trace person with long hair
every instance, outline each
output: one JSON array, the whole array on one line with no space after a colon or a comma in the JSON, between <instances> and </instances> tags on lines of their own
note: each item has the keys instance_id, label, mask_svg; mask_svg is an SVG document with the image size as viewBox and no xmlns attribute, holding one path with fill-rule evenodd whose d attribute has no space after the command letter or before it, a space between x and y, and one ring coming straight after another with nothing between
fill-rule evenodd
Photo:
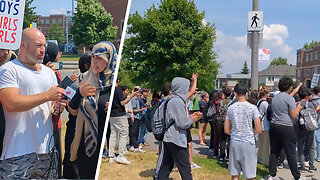
<instances>
[{"instance_id":1,"label":"person with long hair","mask_svg":"<svg viewBox=\"0 0 320 180\"><path fill-rule=\"evenodd\" d=\"M258 94L259 100L257 103L257 107L261 115L262 123L262 133L258 135L258 147L257 158L260 163L264 165L269 165L270 142L269 134L270 122L267 118L267 110L269 105L267 101L267 100L269 97L270 89L266 86L261 86L259 90L259 96Z\"/></svg>"}]
</instances>

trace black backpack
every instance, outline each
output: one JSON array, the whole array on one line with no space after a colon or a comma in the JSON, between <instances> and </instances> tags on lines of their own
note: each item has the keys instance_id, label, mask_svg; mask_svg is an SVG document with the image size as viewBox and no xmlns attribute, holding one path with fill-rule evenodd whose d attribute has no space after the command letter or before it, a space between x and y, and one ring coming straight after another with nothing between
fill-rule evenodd
<instances>
[{"instance_id":1,"label":"black backpack","mask_svg":"<svg viewBox=\"0 0 320 180\"><path fill-rule=\"evenodd\" d=\"M148 109L146 113L142 116L143 121L145 122L146 126L148 132L152 132L152 124L154 115L156 111L163 102L166 102L164 101L160 101L162 102L158 102L152 106L152 107Z\"/></svg>"},{"instance_id":2,"label":"black backpack","mask_svg":"<svg viewBox=\"0 0 320 180\"><path fill-rule=\"evenodd\" d=\"M167 125L166 118L166 114L168 102L173 98L169 98L169 99L159 105L159 106L155 111L153 118L151 118L151 126L153 134L156 140L161 141L162 141L166 132L175 122L174 120ZM179 96L182 100L185 104L185 101Z\"/></svg>"}]
</instances>

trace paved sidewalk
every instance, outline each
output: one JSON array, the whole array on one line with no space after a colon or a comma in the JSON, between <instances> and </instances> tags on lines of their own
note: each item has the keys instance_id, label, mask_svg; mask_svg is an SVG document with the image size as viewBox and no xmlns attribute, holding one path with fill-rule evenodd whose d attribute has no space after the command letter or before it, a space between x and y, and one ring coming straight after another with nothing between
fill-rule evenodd
<instances>
[{"instance_id":1,"label":"paved sidewalk","mask_svg":"<svg viewBox=\"0 0 320 180\"><path fill-rule=\"evenodd\" d=\"M209 150L208 146L205 146L199 145L199 141L197 135L192 135L193 141L193 154L209 155ZM319 162L315 162L315 165L318 170L314 172L308 172L308 171L301 173L302 175L302 177L310 177L314 180L320 180L320 164ZM293 175L292 177L290 170L286 164L284 169L278 169L278 173L277 176L281 179L285 180L289 180L293 179ZM143 148L145 149L156 150L158 150L158 143L154 138L152 134L153 133L148 133L147 138L147 142L151 145ZM210 137L208 136L206 136L206 141L209 142Z\"/></svg>"}]
</instances>

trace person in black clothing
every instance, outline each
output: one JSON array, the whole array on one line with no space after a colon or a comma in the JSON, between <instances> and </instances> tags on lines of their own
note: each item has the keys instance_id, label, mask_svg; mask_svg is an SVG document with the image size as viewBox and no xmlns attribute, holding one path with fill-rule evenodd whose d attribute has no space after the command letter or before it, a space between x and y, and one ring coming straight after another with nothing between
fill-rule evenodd
<instances>
[{"instance_id":1,"label":"person in black clothing","mask_svg":"<svg viewBox=\"0 0 320 180\"><path fill-rule=\"evenodd\" d=\"M117 56L115 47L112 43L105 41L96 44L92 49L91 68L85 73L79 75L79 88L74 96L68 104L69 111L72 115L77 116L74 136L70 148L70 161L78 176L77 178L86 179L94 179L99 155L106 118L106 114L105 110L107 101L109 100L114 74Z\"/></svg>"},{"instance_id":2,"label":"person in black clothing","mask_svg":"<svg viewBox=\"0 0 320 180\"><path fill-rule=\"evenodd\" d=\"M79 178L78 172L75 172L75 167L74 169L73 165L70 160L70 147L74 137L76 123L76 119L77 117L72 115L70 112L68 116L69 120L66 124L67 128L66 127L65 142L65 150L63 164L63 177L66 179L75 179ZM85 54L80 57L79 62L79 68L81 73L85 73L86 72L90 69L91 63L91 56L87 54ZM73 75L74 76L70 78L74 81L77 81L78 77L79 76ZM69 111L67 107L66 109L68 111Z\"/></svg>"}]
</instances>

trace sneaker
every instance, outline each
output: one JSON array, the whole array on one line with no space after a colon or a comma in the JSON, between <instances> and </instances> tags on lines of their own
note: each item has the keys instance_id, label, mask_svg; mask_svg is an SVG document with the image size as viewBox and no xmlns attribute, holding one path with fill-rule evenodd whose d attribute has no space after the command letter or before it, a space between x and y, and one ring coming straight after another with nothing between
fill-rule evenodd
<instances>
[{"instance_id":1,"label":"sneaker","mask_svg":"<svg viewBox=\"0 0 320 180\"><path fill-rule=\"evenodd\" d=\"M197 169L202 167L200 166L195 163L191 165L191 169Z\"/></svg>"},{"instance_id":2,"label":"sneaker","mask_svg":"<svg viewBox=\"0 0 320 180\"><path fill-rule=\"evenodd\" d=\"M309 162L304 162L305 167L309 167Z\"/></svg>"},{"instance_id":3,"label":"sneaker","mask_svg":"<svg viewBox=\"0 0 320 180\"><path fill-rule=\"evenodd\" d=\"M116 161L121 164L129 165L132 163L126 159L125 156L120 156L122 157L118 157L117 156Z\"/></svg>"},{"instance_id":4,"label":"sneaker","mask_svg":"<svg viewBox=\"0 0 320 180\"><path fill-rule=\"evenodd\" d=\"M145 146L151 146L146 142L142 144Z\"/></svg>"},{"instance_id":5,"label":"sneaker","mask_svg":"<svg viewBox=\"0 0 320 180\"><path fill-rule=\"evenodd\" d=\"M223 158L219 158L218 162L219 160L219 163L223 164L221 163L224 163L224 159Z\"/></svg>"},{"instance_id":6,"label":"sneaker","mask_svg":"<svg viewBox=\"0 0 320 180\"><path fill-rule=\"evenodd\" d=\"M109 159L109 163L114 163L116 161L116 157L110 157Z\"/></svg>"},{"instance_id":7,"label":"sneaker","mask_svg":"<svg viewBox=\"0 0 320 180\"><path fill-rule=\"evenodd\" d=\"M145 153L145 151L144 150L140 148L136 148L135 150L134 148L134 152Z\"/></svg>"},{"instance_id":8,"label":"sneaker","mask_svg":"<svg viewBox=\"0 0 320 180\"><path fill-rule=\"evenodd\" d=\"M278 169L283 169L284 168L284 164L282 162L279 166L278 164Z\"/></svg>"},{"instance_id":9,"label":"sneaker","mask_svg":"<svg viewBox=\"0 0 320 180\"><path fill-rule=\"evenodd\" d=\"M265 178L263 179L270 180L280 180L277 176L271 177L273 176L269 175Z\"/></svg>"},{"instance_id":10,"label":"sneaker","mask_svg":"<svg viewBox=\"0 0 320 180\"><path fill-rule=\"evenodd\" d=\"M314 165L310 165L309 170L312 171L317 171L317 169Z\"/></svg>"},{"instance_id":11,"label":"sneaker","mask_svg":"<svg viewBox=\"0 0 320 180\"><path fill-rule=\"evenodd\" d=\"M131 152L135 152L135 150L134 146L131 146L129 150Z\"/></svg>"},{"instance_id":12,"label":"sneaker","mask_svg":"<svg viewBox=\"0 0 320 180\"><path fill-rule=\"evenodd\" d=\"M318 162L320 162L320 158L315 160Z\"/></svg>"}]
</instances>

